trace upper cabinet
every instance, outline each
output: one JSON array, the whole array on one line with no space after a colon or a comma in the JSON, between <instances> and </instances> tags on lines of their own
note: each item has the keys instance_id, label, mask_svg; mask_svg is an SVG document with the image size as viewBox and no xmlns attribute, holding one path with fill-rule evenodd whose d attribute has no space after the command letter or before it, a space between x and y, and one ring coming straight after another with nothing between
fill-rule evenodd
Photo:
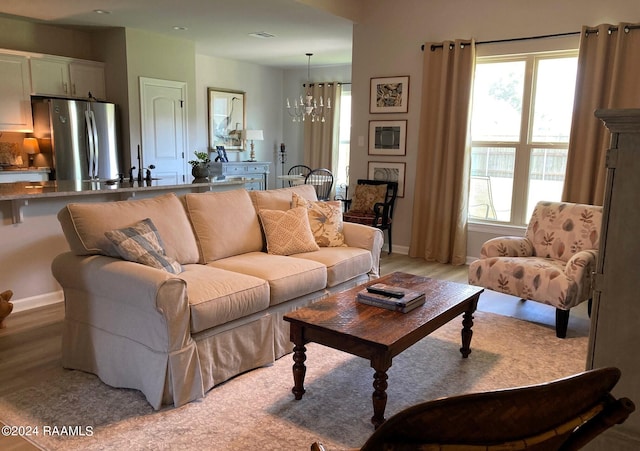
<instances>
[{"instance_id":1,"label":"upper cabinet","mask_svg":"<svg viewBox=\"0 0 640 451\"><path fill-rule=\"evenodd\" d=\"M89 92L94 97L101 100L106 100L104 69L104 64L96 62L76 60L59 57L45 56L47 57L34 57L30 58L31 72L31 93L38 95L47 95L84 98L89 97Z\"/></svg>"},{"instance_id":2,"label":"upper cabinet","mask_svg":"<svg viewBox=\"0 0 640 451\"><path fill-rule=\"evenodd\" d=\"M28 132L32 131L32 124L30 98L30 86L28 58L19 55L0 53L0 131Z\"/></svg>"}]
</instances>

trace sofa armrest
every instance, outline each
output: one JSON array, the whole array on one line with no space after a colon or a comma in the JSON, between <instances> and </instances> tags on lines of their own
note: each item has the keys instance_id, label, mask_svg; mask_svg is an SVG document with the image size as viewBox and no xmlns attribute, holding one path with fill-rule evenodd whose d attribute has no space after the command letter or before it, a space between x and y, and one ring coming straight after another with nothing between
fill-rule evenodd
<instances>
[{"instance_id":1,"label":"sofa armrest","mask_svg":"<svg viewBox=\"0 0 640 451\"><path fill-rule=\"evenodd\" d=\"M565 268L565 274L575 282L577 287L581 290L575 298L580 302L592 298L593 284L593 274L595 273L598 256L598 250L584 250L576 253L567 261Z\"/></svg>"},{"instance_id":2,"label":"sofa armrest","mask_svg":"<svg viewBox=\"0 0 640 451\"><path fill-rule=\"evenodd\" d=\"M345 237L345 242L348 246L365 249L372 253L372 266L368 274L371 279L379 277L380 255L384 239L383 234L381 230L370 226L355 223L343 222L343 233Z\"/></svg>"},{"instance_id":3,"label":"sofa armrest","mask_svg":"<svg viewBox=\"0 0 640 451\"><path fill-rule=\"evenodd\" d=\"M85 323L113 334L129 338L144 345L157 352L169 352L179 350L191 342L190 329L190 313L185 282L179 278L162 270L139 264L99 255L87 256L77 256L69 252L58 255L51 265L53 275L63 288L65 299L65 319Z\"/></svg>"},{"instance_id":4,"label":"sofa armrest","mask_svg":"<svg viewBox=\"0 0 640 451\"><path fill-rule=\"evenodd\" d=\"M533 256L533 245L527 238L515 236L504 236L491 239L484 243L481 249L480 258L499 257L522 257Z\"/></svg>"}]
</instances>

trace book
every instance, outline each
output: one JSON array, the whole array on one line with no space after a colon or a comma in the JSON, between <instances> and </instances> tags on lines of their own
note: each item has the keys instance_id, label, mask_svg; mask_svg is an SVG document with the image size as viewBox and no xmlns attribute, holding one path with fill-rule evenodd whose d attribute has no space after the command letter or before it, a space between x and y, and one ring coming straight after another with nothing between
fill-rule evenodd
<instances>
[{"instance_id":1,"label":"book","mask_svg":"<svg viewBox=\"0 0 640 451\"><path fill-rule=\"evenodd\" d=\"M405 294L400 298L392 296L387 296L382 294L370 292L366 288L358 292L356 298L358 301L366 304L402 312L408 312L425 303L425 295L424 293L400 287L393 286L389 286L382 284L376 284L371 287L377 290L391 289L394 291L401 291Z\"/></svg>"},{"instance_id":2,"label":"book","mask_svg":"<svg viewBox=\"0 0 640 451\"><path fill-rule=\"evenodd\" d=\"M399 312L406 313L424 304L426 299L424 294L421 296L408 303L394 303L387 300L376 299L379 295L372 294L367 292L367 295L362 295L359 292L356 298L358 302L369 305Z\"/></svg>"}]
</instances>

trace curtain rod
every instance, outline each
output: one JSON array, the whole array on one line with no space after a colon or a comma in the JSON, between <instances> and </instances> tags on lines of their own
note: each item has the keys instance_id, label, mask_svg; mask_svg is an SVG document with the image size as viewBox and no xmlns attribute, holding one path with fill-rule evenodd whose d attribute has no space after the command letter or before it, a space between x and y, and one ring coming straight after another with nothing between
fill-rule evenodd
<instances>
[{"instance_id":1,"label":"curtain rod","mask_svg":"<svg viewBox=\"0 0 640 451\"><path fill-rule=\"evenodd\" d=\"M581 31L576 31L574 32L570 32L554 34L526 37L515 38L496 40L484 41L476 42L476 45L487 44L511 42L538 39L562 37L581 34ZM640 29L640 25L625 25L624 30L627 34L630 30L636 29ZM599 32L598 28L587 28L586 33L587 35ZM432 51L444 46L441 44L434 44L430 46ZM618 30L618 26L611 26L608 30L609 34ZM424 51L425 45L421 45L421 50ZM469 42L462 44L471 44Z\"/></svg>"},{"instance_id":2,"label":"curtain rod","mask_svg":"<svg viewBox=\"0 0 640 451\"><path fill-rule=\"evenodd\" d=\"M504 39L498 40L482 41L476 42L476 45L487 44L500 43L522 41L526 40L541 39L567 36L576 35L582 33L579 31L574 32L570 32L554 34L536 36L515 38ZM443 44L432 44L431 49L432 51L439 48L443 48ZM423 43L421 46L421 50L424 51L425 46ZM470 42L466 42L465 44L470 44Z\"/></svg>"},{"instance_id":3,"label":"curtain rod","mask_svg":"<svg viewBox=\"0 0 640 451\"><path fill-rule=\"evenodd\" d=\"M325 84L324 82L319 82L321 83L309 83L310 88L311 87L315 86L315 84L319 84L317 85L322 86ZM336 82L337 85L350 85L353 83L349 82ZM331 82L329 82L327 83L330 87L333 83ZM308 85L305 83L303 83L303 87L305 87Z\"/></svg>"}]
</instances>

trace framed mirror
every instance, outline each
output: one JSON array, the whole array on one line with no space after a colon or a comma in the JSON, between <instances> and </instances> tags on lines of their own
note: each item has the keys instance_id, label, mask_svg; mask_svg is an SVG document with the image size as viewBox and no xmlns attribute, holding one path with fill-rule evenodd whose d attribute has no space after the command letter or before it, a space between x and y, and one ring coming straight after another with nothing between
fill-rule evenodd
<instances>
[{"instance_id":1,"label":"framed mirror","mask_svg":"<svg viewBox=\"0 0 640 451\"><path fill-rule=\"evenodd\" d=\"M244 151L244 142L242 138L242 133L245 128L246 119L245 114L245 92L218 88L209 87L207 90L208 98L208 113L209 151L215 151L218 146L223 146L226 151Z\"/></svg>"}]
</instances>

